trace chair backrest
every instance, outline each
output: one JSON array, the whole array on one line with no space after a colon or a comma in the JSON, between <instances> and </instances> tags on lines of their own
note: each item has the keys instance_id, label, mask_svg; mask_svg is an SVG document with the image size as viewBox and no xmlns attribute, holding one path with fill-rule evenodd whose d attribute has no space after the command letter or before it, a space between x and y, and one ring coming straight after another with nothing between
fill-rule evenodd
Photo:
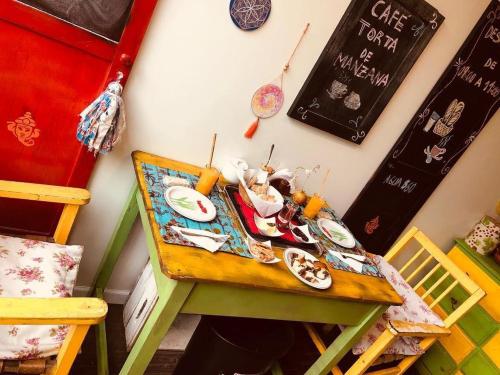
<instances>
[{"instance_id":1,"label":"chair backrest","mask_svg":"<svg viewBox=\"0 0 500 375\"><path fill-rule=\"evenodd\" d=\"M450 327L477 303L486 293L473 281L468 277L466 273L453 263L445 253L437 246L422 232L414 226L397 242L393 246L386 255L385 259L394 265L394 259L416 242L419 248L398 271L420 296L428 303L430 307L442 317L446 327ZM440 306L440 302L444 303L447 296L452 296L446 299L448 308L444 309Z\"/></svg>"},{"instance_id":2,"label":"chair backrest","mask_svg":"<svg viewBox=\"0 0 500 375\"><path fill-rule=\"evenodd\" d=\"M68 238L80 206L87 204L90 200L90 191L79 188L67 187L39 184L0 180L0 198L4 198L39 201L65 204L64 208L53 236L54 242L61 244L66 244Z\"/></svg>"}]
</instances>

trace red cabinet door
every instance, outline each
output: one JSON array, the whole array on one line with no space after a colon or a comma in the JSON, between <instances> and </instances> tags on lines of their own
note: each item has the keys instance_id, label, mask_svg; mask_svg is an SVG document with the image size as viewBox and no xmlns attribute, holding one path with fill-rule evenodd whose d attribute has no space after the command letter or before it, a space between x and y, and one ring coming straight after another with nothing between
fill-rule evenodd
<instances>
[{"instance_id":1,"label":"red cabinet door","mask_svg":"<svg viewBox=\"0 0 500 375\"><path fill-rule=\"evenodd\" d=\"M128 23L118 44L13 0L1 0L0 5L0 179L82 187L86 185L96 159L76 141L75 134L80 112L101 92L109 80L115 77L118 70L124 72L126 80L157 0L134 0ZM0 232L28 233L42 235L52 235L62 208L57 205L8 200L0 200Z\"/></svg>"}]
</instances>

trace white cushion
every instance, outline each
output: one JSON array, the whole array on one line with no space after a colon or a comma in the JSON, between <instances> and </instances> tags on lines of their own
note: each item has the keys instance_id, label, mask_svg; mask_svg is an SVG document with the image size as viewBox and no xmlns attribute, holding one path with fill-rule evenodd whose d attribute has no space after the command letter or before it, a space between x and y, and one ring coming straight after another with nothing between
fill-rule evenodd
<instances>
[{"instance_id":1,"label":"white cushion","mask_svg":"<svg viewBox=\"0 0 500 375\"><path fill-rule=\"evenodd\" d=\"M443 327L444 323L413 290L413 289L404 279L393 266L380 256L375 256L373 259L379 270L402 298L403 302L402 306L391 306L387 310L372 328L362 337L361 341L354 346L352 350L354 354L359 355L366 351L373 344L386 328L388 321L393 320L397 320L416 323L421 323L432 324ZM407 355L418 355L424 353L419 345L421 339L416 337L399 337L392 345L387 348L384 354Z\"/></svg>"},{"instance_id":2,"label":"white cushion","mask_svg":"<svg viewBox=\"0 0 500 375\"><path fill-rule=\"evenodd\" d=\"M5 236L0 236L0 297L47 298L54 298L71 297L83 251L83 246L68 246L45 242ZM22 360L46 357L57 354L67 332L67 326L32 326L26 325L10 326L0 325L0 359Z\"/></svg>"}]
</instances>

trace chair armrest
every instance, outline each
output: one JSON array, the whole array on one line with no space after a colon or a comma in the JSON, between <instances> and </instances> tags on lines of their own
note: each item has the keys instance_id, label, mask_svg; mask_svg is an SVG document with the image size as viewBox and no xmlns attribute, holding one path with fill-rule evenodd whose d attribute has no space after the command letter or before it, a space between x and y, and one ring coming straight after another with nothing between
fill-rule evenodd
<instances>
[{"instance_id":1,"label":"chair armrest","mask_svg":"<svg viewBox=\"0 0 500 375\"><path fill-rule=\"evenodd\" d=\"M106 302L97 298L80 298L72 297L70 298L0 298L0 325L52 325L56 324L79 325L87 325L98 324L104 320L108 310Z\"/></svg>"},{"instance_id":2,"label":"chair armrest","mask_svg":"<svg viewBox=\"0 0 500 375\"><path fill-rule=\"evenodd\" d=\"M28 200L50 202L66 204L79 205L87 204L90 200L90 192L85 189L69 187L30 183L2 180L0 180L0 198L7 198Z\"/></svg>"},{"instance_id":3,"label":"chair armrest","mask_svg":"<svg viewBox=\"0 0 500 375\"><path fill-rule=\"evenodd\" d=\"M450 335L451 331L446 328L442 327L432 324L407 322L405 321L392 320L388 322L387 327L392 333L398 336L430 337L437 337Z\"/></svg>"}]
</instances>

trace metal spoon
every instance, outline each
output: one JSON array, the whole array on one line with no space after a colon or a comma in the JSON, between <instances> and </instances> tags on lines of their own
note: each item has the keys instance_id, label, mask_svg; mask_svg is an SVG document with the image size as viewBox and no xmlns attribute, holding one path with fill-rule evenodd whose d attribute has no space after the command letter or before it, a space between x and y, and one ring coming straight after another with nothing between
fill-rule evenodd
<instances>
[{"instance_id":1,"label":"metal spoon","mask_svg":"<svg viewBox=\"0 0 500 375\"><path fill-rule=\"evenodd\" d=\"M265 163L264 168L267 168L268 164L269 165L274 149L275 145L273 143L270 150L270 152L269 157L266 164Z\"/></svg>"}]
</instances>

